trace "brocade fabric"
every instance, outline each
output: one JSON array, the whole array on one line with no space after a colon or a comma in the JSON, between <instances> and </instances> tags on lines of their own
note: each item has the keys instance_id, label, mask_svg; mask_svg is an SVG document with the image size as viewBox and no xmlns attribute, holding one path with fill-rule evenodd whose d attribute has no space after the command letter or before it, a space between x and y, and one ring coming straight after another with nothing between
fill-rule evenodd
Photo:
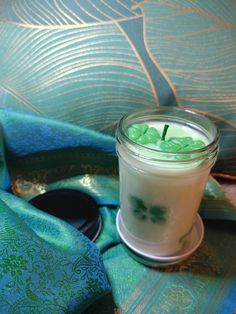
<instances>
[{"instance_id":1,"label":"brocade fabric","mask_svg":"<svg viewBox=\"0 0 236 314\"><path fill-rule=\"evenodd\" d=\"M115 225L115 220L119 204L119 182L114 138L89 130L53 120L6 111L0 113L0 121L2 128L2 147L0 209L0 231L1 235L0 248L0 313L22 313L26 314L37 313L111 313L118 310L122 313L198 313L233 313L236 307L236 267L235 232L236 208L232 201L213 178L209 179L200 210L200 214L204 220L205 232L204 241L194 254L178 265L154 269L138 263L131 257L118 235ZM62 187L79 189L93 196L99 204L103 223L101 233L94 244L73 227L58 219L44 213L30 205L27 201L39 193Z\"/></svg>"}]
</instances>

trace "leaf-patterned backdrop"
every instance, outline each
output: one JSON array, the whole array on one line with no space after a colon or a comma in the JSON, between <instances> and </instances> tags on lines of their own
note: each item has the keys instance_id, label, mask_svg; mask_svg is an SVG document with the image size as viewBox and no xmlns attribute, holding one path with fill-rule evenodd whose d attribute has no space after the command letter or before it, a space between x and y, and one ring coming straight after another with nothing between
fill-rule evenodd
<instances>
[{"instance_id":1,"label":"leaf-patterned backdrop","mask_svg":"<svg viewBox=\"0 0 236 314\"><path fill-rule=\"evenodd\" d=\"M0 107L56 119L108 133L113 134L117 122L124 113L136 107L176 106L193 109L203 113L216 122L221 132L221 152L215 171L236 175L236 122L236 2L232 0L209 0L205 1L177 0L162 1L158 0L58 0L3 0L0 5Z\"/></svg>"}]
</instances>

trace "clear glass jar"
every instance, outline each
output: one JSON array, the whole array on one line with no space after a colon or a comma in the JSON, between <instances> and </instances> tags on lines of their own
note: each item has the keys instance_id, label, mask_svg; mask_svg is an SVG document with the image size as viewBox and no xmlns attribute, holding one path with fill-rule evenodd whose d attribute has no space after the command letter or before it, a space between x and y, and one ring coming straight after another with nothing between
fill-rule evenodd
<instances>
[{"instance_id":1,"label":"clear glass jar","mask_svg":"<svg viewBox=\"0 0 236 314\"><path fill-rule=\"evenodd\" d=\"M126 115L120 121L117 131L117 152L119 159L120 193L120 215L123 227L130 238L151 248L160 256L169 256L177 253L181 248L190 233L195 222L198 210L210 171L216 160L218 151L219 132L215 125L207 118L191 111L175 108L165 107L163 108L139 110ZM169 135L174 136L170 129L184 131L188 136L202 138L206 144L203 148L185 152L166 152L132 142L126 134L127 127L141 123L147 124L152 126L169 125Z\"/></svg>"}]
</instances>

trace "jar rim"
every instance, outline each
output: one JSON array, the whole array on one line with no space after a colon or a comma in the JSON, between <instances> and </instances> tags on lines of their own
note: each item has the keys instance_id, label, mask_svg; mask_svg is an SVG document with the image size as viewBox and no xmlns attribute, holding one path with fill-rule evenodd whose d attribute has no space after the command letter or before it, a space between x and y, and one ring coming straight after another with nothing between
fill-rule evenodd
<instances>
[{"instance_id":1,"label":"jar rim","mask_svg":"<svg viewBox=\"0 0 236 314\"><path fill-rule=\"evenodd\" d=\"M125 114L121 119L118 125L116 135L117 141L124 144L127 143L126 147L139 158L141 157L150 160L167 161L171 163L186 163L204 158L207 154L212 154L216 156L218 152L218 145L220 134L219 130L213 122L207 117L194 111L187 109L168 107L158 107L160 108L142 109L137 109ZM169 119L173 119L173 122L181 122L183 123L189 120L178 117L178 114L187 115L192 117L197 120L201 120L210 127L214 134L213 139L204 147L185 152L168 152L160 150L137 143L131 140L126 134L125 130L124 125L127 120L134 120L130 125L138 121L144 123L146 118L151 116L156 118L158 117L160 121L162 119L159 117L168 117ZM187 159L178 159L172 160L168 158L170 156L174 154L176 156L182 156L187 154L194 156ZM164 156L166 157L161 159L156 158L152 158L145 155L145 152L151 152L155 155ZM193 121L190 121L189 125L194 125L200 127L201 131L203 128L197 123L190 123ZM139 155L142 150L143 154ZM206 134L206 128L205 130L205 136ZM138 149L139 153L136 153Z\"/></svg>"}]
</instances>

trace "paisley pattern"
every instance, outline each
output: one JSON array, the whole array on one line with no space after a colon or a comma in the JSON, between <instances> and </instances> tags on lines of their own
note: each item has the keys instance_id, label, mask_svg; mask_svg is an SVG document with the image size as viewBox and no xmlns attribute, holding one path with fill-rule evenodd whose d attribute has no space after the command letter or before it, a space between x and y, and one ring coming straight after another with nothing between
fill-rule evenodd
<instances>
[{"instance_id":1,"label":"paisley pattern","mask_svg":"<svg viewBox=\"0 0 236 314\"><path fill-rule=\"evenodd\" d=\"M235 241L235 224L232 220L236 220L236 208L213 179L209 180L201 210L201 214L209 219L205 222L206 234L203 244L195 254L181 264L161 269L148 268L135 261L121 242L115 227L116 214L119 203L119 184L117 176L117 165L113 138L82 128L44 118L1 111L0 115L5 145L1 147L4 162L0 168L1 183L0 200L0 309L5 313L81 313L84 309L88 313L112 313L116 307L123 313L213 313L231 313L236 306L235 263L236 253L233 249ZM95 197L100 206L103 224L102 230L95 245L69 225L32 207L25 201L38 194L59 187L69 187L81 189ZM4 191L10 176L12 191L20 197ZM110 175L103 170L111 170ZM217 224L214 218L221 219ZM112 295L109 293L111 284Z\"/></svg>"},{"instance_id":2,"label":"paisley pattern","mask_svg":"<svg viewBox=\"0 0 236 314\"><path fill-rule=\"evenodd\" d=\"M49 0L0 1L0 60L1 64L0 81L0 99L1 107L35 115L49 117L114 135L115 126L122 115L135 108L153 107L169 105L191 108L208 116L217 124L221 132L221 150L219 160L214 171L236 176L235 160L236 156L235 137L235 92L236 82L235 37L235 0L220 1L210 0L197 4L193 1L171 0L167 1L157 0L116 0L90 1L66 0L57 1Z\"/></svg>"},{"instance_id":3,"label":"paisley pattern","mask_svg":"<svg viewBox=\"0 0 236 314\"><path fill-rule=\"evenodd\" d=\"M48 215L35 209L30 205L8 193L0 191L0 211L1 215L0 228L1 243L0 248L0 280L1 284L0 293L0 308L2 313L68 313L80 311L87 308L89 304L110 291L110 287L106 277L98 249L85 237L76 230L58 219L53 219Z\"/></svg>"},{"instance_id":4,"label":"paisley pattern","mask_svg":"<svg viewBox=\"0 0 236 314\"><path fill-rule=\"evenodd\" d=\"M105 233L109 239L113 233L114 245L110 247L103 254L103 259L108 276L113 288L115 302L119 307L120 313L160 313L165 314L170 313L185 314L198 313L202 314L207 313L230 313L234 311L236 306L235 294L236 290L235 277L235 263L232 262L236 256L235 250L232 249L235 238L235 223L229 222L227 223L211 221L205 221L205 235L203 243L197 251L186 260L177 265L154 269L143 266L131 258L127 249L122 245L117 245L114 220L112 220L113 213L108 209L103 209L103 216L107 218L101 237L96 241L99 246L104 244ZM113 221L113 229L111 228L111 221ZM110 227L106 229L106 222Z\"/></svg>"}]
</instances>

